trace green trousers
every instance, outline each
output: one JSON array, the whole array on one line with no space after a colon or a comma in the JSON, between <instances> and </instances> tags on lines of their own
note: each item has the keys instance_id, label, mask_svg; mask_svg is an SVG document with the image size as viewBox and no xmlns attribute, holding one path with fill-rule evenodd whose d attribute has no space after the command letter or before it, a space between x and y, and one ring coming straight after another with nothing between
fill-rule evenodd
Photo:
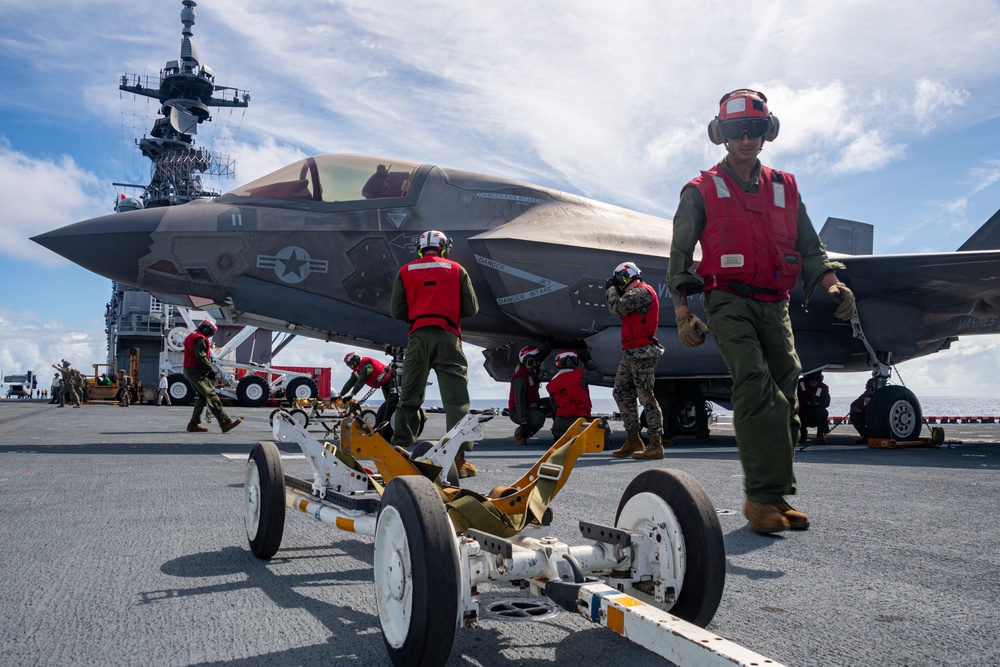
<instances>
[{"instance_id":1,"label":"green trousers","mask_svg":"<svg viewBox=\"0 0 1000 667\"><path fill-rule=\"evenodd\" d=\"M207 407L217 419L220 425L227 424L232 420L225 410L211 382L200 369L184 368L183 373L184 377L191 385L197 395L190 424L200 424L203 410Z\"/></svg>"},{"instance_id":2,"label":"green trousers","mask_svg":"<svg viewBox=\"0 0 1000 667\"><path fill-rule=\"evenodd\" d=\"M438 327L421 327L409 336L405 353L400 390L400 400L395 413L392 445L408 448L416 442L420 425L419 412L425 397L426 384L431 369L435 372L446 417L446 429L450 429L469 413L470 405L467 374L468 364L458 337Z\"/></svg>"},{"instance_id":3,"label":"green trousers","mask_svg":"<svg viewBox=\"0 0 1000 667\"><path fill-rule=\"evenodd\" d=\"M527 437L531 437L542 429L548 415L544 410L537 408L527 408L527 416L522 420L527 422L531 434L523 434ZM521 415L515 410L514 412L509 412L509 417L513 423L520 425L522 421Z\"/></svg>"},{"instance_id":4,"label":"green trousers","mask_svg":"<svg viewBox=\"0 0 1000 667\"><path fill-rule=\"evenodd\" d=\"M794 339L788 312L788 301L762 302L719 290L706 293L705 304L710 328L733 380L732 395L735 431L744 473L745 494L753 502L771 503L796 492L796 484L793 469L794 447L799 431L796 393L801 364L794 346Z\"/></svg>"}]
</instances>

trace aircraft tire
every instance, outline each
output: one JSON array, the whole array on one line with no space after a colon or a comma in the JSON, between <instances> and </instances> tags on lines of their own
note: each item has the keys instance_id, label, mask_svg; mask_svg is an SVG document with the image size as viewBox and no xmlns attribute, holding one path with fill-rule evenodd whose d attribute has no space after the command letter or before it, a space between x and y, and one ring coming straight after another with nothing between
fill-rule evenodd
<instances>
[{"instance_id":1,"label":"aircraft tire","mask_svg":"<svg viewBox=\"0 0 1000 667\"><path fill-rule=\"evenodd\" d=\"M624 592L701 627L705 627L713 619L721 600L726 577L725 543L716 511L707 493L692 475L676 469L651 469L640 474L625 488L616 513L615 526L630 530L639 530L656 532L660 563L677 563L676 577L679 590L672 605L657 603L653 595L628 586ZM668 572L652 573L654 580Z\"/></svg>"},{"instance_id":2,"label":"aircraft tire","mask_svg":"<svg viewBox=\"0 0 1000 667\"><path fill-rule=\"evenodd\" d=\"M269 387L267 381L262 377L255 375L248 375L240 379L237 385L236 395L238 404L243 407L261 407L265 405L269 397Z\"/></svg>"},{"instance_id":3,"label":"aircraft tire","mask_svg":"<svg viewBox=\"0 0 1000 667\"><path fill-rule=\"evenodd\" d=\"M288 382L285 392L285 401L289 406L294 407L296 401L300 399L312 400L318 396L318 388L316 384L312 379L304 377L296 377Z\"/></svg>"},{"instance_id":4,"label":"aircraft tire","mask_svg":"<svg viewBox=\"0 0 1000 667\"><path fill-rule=\"evenodd\" d=\"M866 418L869 438L888 438L900 441L913 441L918 438L922 425L922 414L920 404L913 392L901 385L887 385L873 394L868 406Z\"/></svg>"},{"instance_id":5,"label":"aircraft tire","mask_svg":"<svg viewBox=\"0 0 1000 667\"><path fill-rule=\"evenodd\" d=\"M256 442L250 453L247 466L244 488L244 515L248 541L252 552L258 558L269 559L278 551L282 538L285 519L285 496L283 468L278 449L272 442Z\"/></svg>"},{"instance_id":6,"label":"aircraft tire","mask_svg":"<svg viewBox=\"0 0 1000 667\"><path fill-rule=\"evenodd\" d=\"M443 666L449 659L458 622L460 589L459 584L460 570L455 532L438 491L431 481L421 476L400 476L392 479L383 493L375 531L374 562L376 599L384 643L392 663L398 667L414 665Z\"/></svg>"},{"instance_id":7,"label":"aircraft tire","mask_svg":"<svg viewBox=\"0 0 1000 667\"><path fill-rule=\"evenodd\" d=\"M193 388L182 374L170 374L167 379L168 381L168 392L172 405L188 405L193 402L195 393Z\"/></svg>"}]
</instances>

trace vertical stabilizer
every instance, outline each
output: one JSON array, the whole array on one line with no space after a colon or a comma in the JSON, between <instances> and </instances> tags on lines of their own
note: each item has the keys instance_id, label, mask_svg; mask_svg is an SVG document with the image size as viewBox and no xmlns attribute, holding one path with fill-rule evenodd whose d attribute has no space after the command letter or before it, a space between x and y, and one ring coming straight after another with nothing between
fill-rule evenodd
<instances>
[{"instance_id":1,"label":"vertical stabilizer","mask_svg":"<svg viewBox=\"0 0 1000 667\"><path fill-rule=\"evenodd\" d=\"M1000 249L1000 210L998 210L958 249L959 251L982 250L993 250Z\"/></svg>"},{"instance_id":2,"label":"vertical stabilizer","mask_svg":"<svg viewBox=\"0 0 1000 667\"><path fill-rule=\"evenodd\" d=\"M830 217L826 221L819 235L827 251L851 255L871 255L873 251L874 226L870 224L844 219Z\"/></svg>"}]
</instances>

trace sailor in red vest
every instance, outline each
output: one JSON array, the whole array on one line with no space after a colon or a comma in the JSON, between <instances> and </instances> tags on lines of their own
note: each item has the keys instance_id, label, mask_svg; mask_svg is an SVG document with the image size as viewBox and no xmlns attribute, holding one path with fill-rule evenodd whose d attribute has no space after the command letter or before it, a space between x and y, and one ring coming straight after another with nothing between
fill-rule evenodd
<instances>
[{"instance_id":1,"label":"sailor in red vest","mask_svg":"<svg viewBox=\"0 0 1000 667\"><path fill-rule=\"evenodd\" d=\"M225 433L233 429L243 421L243 417L232 419L225 410L214 388L215 370L210 360L211 352L209 340L219 329L211 319L205 319L198 326L195 331L189 334L184 341L183 375L197 394L192 416L186 430L190 432L208 432L207 428L200 425L202 414L206 406L217 419L221 429Z\"/></svg>"},{"instance_id":2,"label":"sailor in red vest","mask_svg":"<svg viewBox=\"0 0 1000 667\"><path fill-rule=\"evenodd\" d=\"M837 306L832 316L847 321L854 310L854 294L835 275L844 265L829 260L799 196L794 175L763 166L757 158L765 141L773 141L778 136L779 122L769 110L764 94L743 88L722 96L718 115L709 123L708 134L714 145L724 144L727 152L723 160L685 185L674 219L668 285L673 295L679 338L686 347L700 346L710 329L688 306L688 296L704 292L704 310L733 382L734 425L744 472L744 513L753 529L763 533L809 528L809 516L792 508L783 498L796 492L793 464L794 446L799 434L796 389L801 370L788 313L788 296L802 273L805 303L817 285L822 285ZM702 259L693 273L695 244L701 242Z\"/></svg>"},{"instance_id":3,"label":"sailor in red vest","mask_svg":"<svg viewBox=\"0 0 1000 667\"><path fill-rule=\"evenodd\" d=\"M356 352L352 351L347 354L344 359L346 365L352 369L352 373L344 385L340 393L337 397L348 402L365 386L381 389L383 398L383 402L376 415L376 424L382 424L388 422L386 426L379 429L379 433L387 440L391 439L393 431L390 424L398 404L398 393L395 387L394 375L391 367L371 357L362 357Z\"/></svg>"},{"instance_id":4,"label":"sailor in red vest","mask_svg":"<svg viewBox=\"0 0 1000 667\"><path fill-rule=\"evenodd\" d=\"M540 398L539 368L546 355L540 348L533 346L526 346L519 351L519 362L511 379L508 403L508 415L513 422L518 425L514 432L515 443L522 446L543 427L546 418L550 411L548 401Z\"/></svg>"},{"instance_id":5,"label":"sailor in red vest","mask_svg":"<svg viewBox=\"0 0 1000 667\"><path fill-rule=\"evenodd\" d=\"M424 399L427 378L431 369L435 371L446 418L446 425L449 430L470 412L467 372L468 364L462 349L460 320L478 314L478 301L468 273L460 264L446 257L451 245L450 240L440 231L423 232L418 241L418 258L401 267L393 289L390 307L392 317L409 323L409 332L402 373L399 404L395 415L392 445L406 448L415 443L420 424L419 411ZM455 460L460 478L475 475L475 467L465 460L464 451Z\"/></svg>"},{"instance_id":6,"label":"sailor in red vest","mask_svg":"<svg viewBox=\"0 0 1000 667\"><path fill-rule=\"evenodd\" d=\"M558 370L554 377L545 386L553 405L553 419L552 432L554 439L558 440L577 419L582 418L591 419L592 405L588 385L599 383L602 379L602 375L596 364L592 360L588 351L584 349L578 352L570 350L562 352L555 357L555 365Z\"/></svg>"},{"instance_id":7,"label":"sailor in red vest","mask_svg":"<svg viewBox=\"0 0 1000 667\"><path fill-rule=\"evenodd\" d=\"M656 289L641 281L640 269L633 262L623 262L617 266L607 284L606 298L609 310L622 318L621 340L624 353L614 381L613 395L622 417L627 439L623 447L611 453L616 458L663 459L663 445L672 445L674 441L663 439L662 413L654 394L654 370L664 350L655 336L658 327L659 305ZM636 401L645 409L649 444L645 444L640 435L641 426Z\"/></svg>"}]
</instances>

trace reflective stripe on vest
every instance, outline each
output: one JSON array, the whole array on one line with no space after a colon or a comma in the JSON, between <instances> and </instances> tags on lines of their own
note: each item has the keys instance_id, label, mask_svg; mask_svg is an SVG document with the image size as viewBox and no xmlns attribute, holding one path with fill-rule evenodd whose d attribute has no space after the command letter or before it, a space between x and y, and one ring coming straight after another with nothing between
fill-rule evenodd
<instances>
[{"instance_id":1,"label":"reflective stripe on vest","mask_svg":"<svg viewBox=\"0 0 1000 667\"><path fill-rule=\"evenodd\" d=\"M387 383L391 376L390 368L381 362L372 358L365 357L359 362L358 369L363 368L365 364L370 363L373 369L365 384L371 387L380 388ZM355 370L355 375L360 376L359 372Z\"/></svg>"},{"instance_id":2,"label":"reflective stripe on vest","mask_svg":"<svg viewBox=\"0 0 1000 667\"><path fill-rule=\"evenodd\" d=\"M446 330L460 337L461 281L461 267L457 262L432 255L409 262L401 268L400 273L407 301L409 333L426 326L436 326Z\"/></svg>"},{"instance_id":3,"label":"reflective stripe on vest","mask_svg":"<svg viewBox=\"0 0 1000 667\"><path fill-rule=\"evenodd\" d=\"M798 193L794 176L762 166L758 193L746 193L719 164L688 183L697 187L705 203L706 223L701 236L702 259L695 271L705 279L705 290L721 289L764 301L783 301L794 287L801 269L801 254L797 251Z\"/></svg>"}]
</instances>

